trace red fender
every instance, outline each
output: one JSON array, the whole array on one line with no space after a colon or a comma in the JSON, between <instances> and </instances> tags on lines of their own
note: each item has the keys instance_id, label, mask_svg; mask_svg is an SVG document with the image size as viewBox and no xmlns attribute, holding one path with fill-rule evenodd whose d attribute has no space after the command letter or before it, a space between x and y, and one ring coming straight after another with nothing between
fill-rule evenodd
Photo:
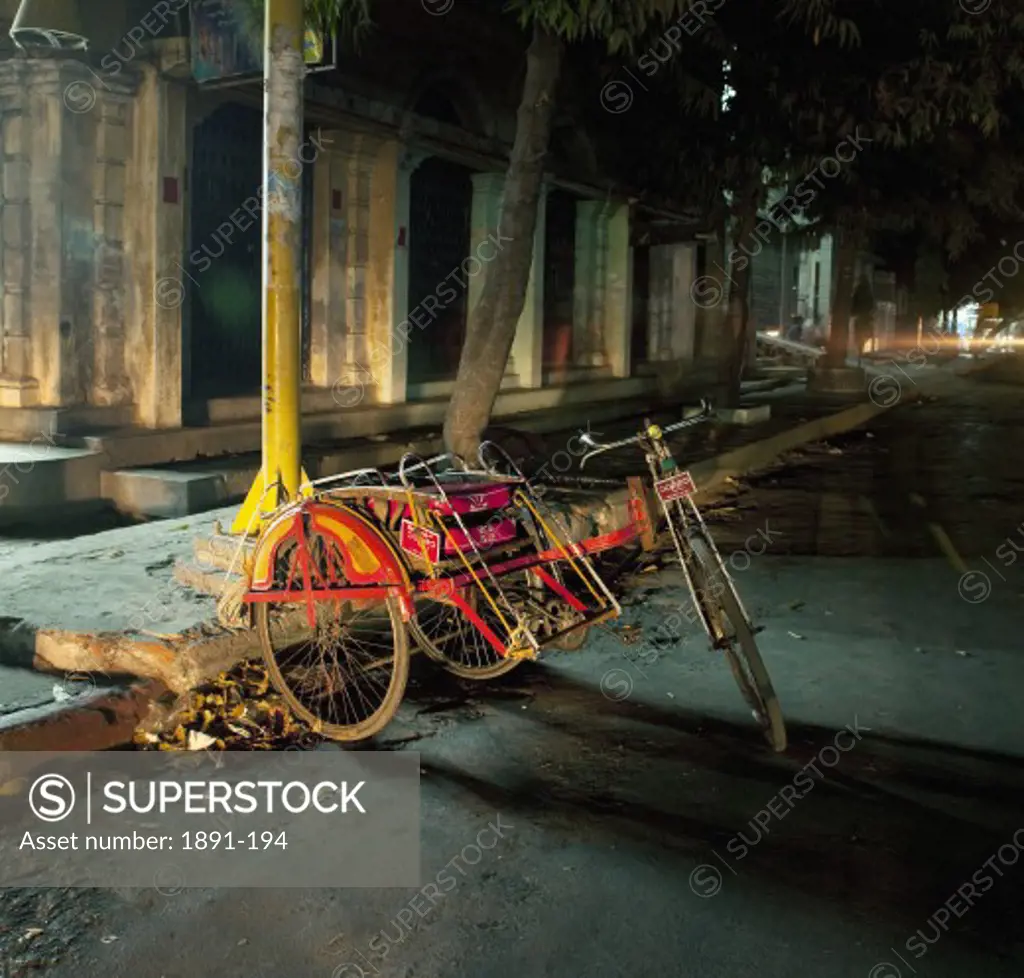
<instances>
[{"instance_id":1,"label":"red fender","mask_svg":"<svg viewBox=\"0 0 1024 978\"><path fill-rule=\"evenodd\" d=\"M310 499L283 514L268 525L261 535L250 563L250 590L255 592L272 590L275 560L281 547L293 540L305 549L308 537L313 534L333 539L342 558L342 570L348 587L361 587L389 585L396 586L402 601L404 616L412 613L411 583L408 571L400 555L368 518L347 506ZM292 583L297 591L307 587L326 588L337 582L319 581L304 582L301 575Z\"/></svg>"}]
</instances>

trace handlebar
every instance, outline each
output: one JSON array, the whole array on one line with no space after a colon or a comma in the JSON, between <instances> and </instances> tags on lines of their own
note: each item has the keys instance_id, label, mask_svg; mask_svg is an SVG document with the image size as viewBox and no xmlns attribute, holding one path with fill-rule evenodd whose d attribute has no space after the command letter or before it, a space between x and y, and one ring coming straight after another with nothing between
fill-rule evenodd
<instances>
[{"instance_id":1,"label":"handlebar","mask_svg":"<svg viewBox=\"0 0 1024 978\"><path fill-rule=\"evenodd\" d=\"M586 445L590 446L594 449L582 456L580 463L580 470L584 468L587 461L594 456L625 446L650 441L652 437L649 433L650 424L645 421L645 429L636 435L610 443L602 444L598 443L587 433L580 434L580 440ZM713 417L714 412L711 402L705 398L701 400L701 410L699 414L666 427L658 429L659 433L656 437L660 437L671 432L706 422Z\"/></svg>"}]
</instances>

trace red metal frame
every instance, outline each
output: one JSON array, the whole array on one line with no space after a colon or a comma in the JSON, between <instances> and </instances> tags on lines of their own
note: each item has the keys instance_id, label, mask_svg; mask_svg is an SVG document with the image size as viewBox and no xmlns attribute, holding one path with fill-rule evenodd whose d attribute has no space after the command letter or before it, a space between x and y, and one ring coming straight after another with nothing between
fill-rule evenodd
<instances>
[{"instance_id":1,"label":"red metal frame","mask_svg":"<svg viewBox=\"0 0 1024 978\"><path fill-rule=\"evenodd\" d=\"M455 605L500 654L507 655L506 646L469 603L463 593L477 579L467 571L438 578L413 579L400 550L381 529L357 511L338 503L306 500L268 528L265 547L254 554L254 575L244 603L306 603L309 626L316 626L315 604L322 601L384 600L397 593L405 621L415 614L414 594ZM566 552L557 547L483 566L487 575L495 579L518 570L533 569L544 585L574 610L585 614L588 606L545 569L546 565L566 560ZM572 557L595 554L628 544L639 537L648 515L630 502L630 524L620 529L567 545ZM479 513L484 501L508 500L509 486L500 484L489 492L461 495L451 508L431 502L431 508ZM326 561L326 577L313 562L309 548L309 532L320 534L334 543L343 564L337 569L332 555ZM274 570L280 549L293 540L297 547L290 562L284 589L273 588ZM363 547L357 560L351 546Z\"/></svg>"}]
</instances>

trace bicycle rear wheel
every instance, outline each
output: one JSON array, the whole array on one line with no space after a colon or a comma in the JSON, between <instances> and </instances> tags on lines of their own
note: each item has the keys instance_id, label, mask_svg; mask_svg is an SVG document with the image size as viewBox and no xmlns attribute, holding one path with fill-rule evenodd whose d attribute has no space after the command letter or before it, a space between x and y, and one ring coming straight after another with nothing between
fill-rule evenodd
<instances>
[{"instance_id":1,"label":"bicycle rear wheel","mask_svg":"<svg viewBox=\"0 0 1024 978\"><path fill-rule=\"evenodd\" d=\"M397 597L391 595L385 600L359 603L345 600L317 601L314 626L309 625L305 602L257 603L255 610L255 627L271 682L293 713L317 732L338 742L358 742L379 733L392 719L403 697L409 670L408 637ZM323 579L329 578L328 566L334 567L335 577L341 577L342 558L333 542L313 533L308 544L309 556ZM296 544L286 544L277 556L274 569L275 587L286 588L288 580L301 579Z\"/></svg>"},{"instance_id":2,"label":"bicycle rear wheel","mask_svg":"<svg viewBox=\"0 0 1024 978\"><path fill-rule=\"evenodd\" d=\"M524 660L501 655L459 608L452 604L440 602L429 602L409 621L409 632L417 644L428 657L439 663L449 672L463 679L482 680L494 679L511 671ZM493 610L474 584L462 589L462 596L489 626L501 633L501 625ZM530 589L526 572L519 571L516 576L522 588Z\"/></svg>"},{"instance_id":3,"label":"bicycle rear wheel","mask_svg":"<svg viewBox=\"0 0 1024 978\"><path fill-rule=\"evenodd\" d=\"M787 747L787 736L782 711L750 626L732 584L709 542L699 533L690 536L688 541L694 559L690 569L695 589L718 636L740 690L769 743L779 753Z\"/></svg>"}]
</instances>

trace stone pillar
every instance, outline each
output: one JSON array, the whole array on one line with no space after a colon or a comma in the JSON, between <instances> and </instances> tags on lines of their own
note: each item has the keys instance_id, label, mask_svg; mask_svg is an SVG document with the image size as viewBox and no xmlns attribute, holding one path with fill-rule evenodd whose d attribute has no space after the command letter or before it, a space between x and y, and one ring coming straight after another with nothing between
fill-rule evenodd
<instances>
[{"instance_id":1,"label":"stone pillar","mask_svg":"<svg viewBox=\"0 0 1024 978\"><path fill-rule=\"evenodd\" d=\"M410 185L412 173L423 157L409 153L399 140L389 139L381 142L374 156L370 180L370 220L367 237L366 300L368 366L379 402L388 404L405 402L407 393L408 338L411 328L408 322L408 288Z\"/></svg>"},{"instance_id":2,"label":"stone pillar","mask_svg":"<svg viewBox=\"0 0 1024 978\"><path fill-rule=\"evenodd\" d=\"M95 164L93 171L93 226L97 248L92 291L93 380L90 400L99 405L120 405L132 402L132 390L126 371L126 333L127 310L125 300L124 230L126 193L126 166L128 158L128 121L131 104L130 99L103 92L96 107Z\"/></svg>"},{"instance_id":3,"label":"stone pillar","mask_svg":"<svg viewBox=\"0 0 1024 978\"><path fill-rule=\"evenodd\" d=\"M696 269L696 247L689 244L671 244L651 248L651 284L648 349L650 361L662 360L693 361L695 354L696 307L690 296Z\"/></svg>"},{"instance_id":4,"label":"stone pillar","mask_svg":"<svg viewBox=\"0 0 1024 978\"><path fill-rule=\"evenodd\" d=\"M578 366L602 366L607 362L604 333L605 272L607 253L607 207L604 201L587 200L576 203L576 215L573 332L573 359Z\"/></svg>"},{"instance_id":5,"label":"stone pillar","mask_svg":"<svg viewBox=\"0 0 1024 978\"><path fill-rule=\"evenodd\" d=\"M727 253L724 236L720 229L718 235L705 243L705 271L690 299L699 308L700 322L700 335L699 356L710 361L720 362L729 355L729 348L726 319L728 283L725 279L726 257Z\"/></svg>"},{"instance_id":6,"label":"stone pillar","mask_svg":"<svg viewBox=\"0 0 1024 978\"><path fill-rule=\"evenodd\" d=\"M546 209L548 187L543 185L538 199L537 216L530 276L523 311L520 317L512 349L512 356L517 368L520 386L526 388L540 388L543 384L543 376L544 279L546 236Z\"/></svg>"},{"instance_id":7,"label":"stone pillar","mask_svg":"<svg viewBox=\"0 0 1024 978\"><path fill-rule=\"evenodd\" d=\"M480 172L472 175L472 193L470 231L470 254L481 262L479 273L468 275L466 289L467 324L482 294L484 282L488 267L482 259L492 257L492 250L484 245L490 237L495 237L499 225L505 174L496 172ZM505 372L515 372L514 348ZM481 257L481 247L485 251Z\"/></svg>"},{"instance_id":8,"label":"stone pillar","mask_svg":"<svg viewBox=\"0 0 1024 978\"><path fill-rule=\"evenodd\" d=\"M0 406L30 406L38 400L38 386L33 376L30 323L28 308L31 269L30 252L30 189L32 120L27 102L27 62L14 60L0 65L0 124L2 128L2 199L0 210L3 301L0 307Z\"/></svg>"},{"instance_id":9,"label":"stone pillar","mask_svg":"<svg viewBox=\"0 0 1024 978\"><path fill-rule=\"evenodd\" d=\"M367 302L367 273L369 256L373 174L381 139L340 130L327 134L331 150L319 156L314 174L313 261L313 304L311 322L311 379L315 384L347 391L361 390L375 382L369 361ZM340 406L353 406L363 398L347 393L339 399Z\"/></svg>"},{"instance_id":10,"label":"stone pillar","mask_svg":"<svg viewBox=\"0 0 1024 978\"><path fill-rule=\"evenodd\" d=\"M520 387L537 388L542 386L543 329L544 309L544 261L547 187L543 186L539 197L530 276L522 313L519 319L506 373L517 375ZM469 278L467 288L467 308L471 311L479 300L489 262L497 252L494 242L498 241L498 231L505 178L504 173L478 173L473 176L473 193L471 227L471 253L482 263L482 273Z\"/></svg>"},{"instance_id":11,"label":"stone pillar","mask_svg":"<svg viewBox=\"0 0 1024 978\"><path fill-rule=\"evenodd\" d=\"M31 374L38 383L39 404L59 407L69 393L69 400L75 400L76 378L67 376L69 370L77 371L77 364L72 355L79 330L89 325L77 322L79 309L65 299L65 274L63 237L64 221L65 173L61 158L64 151L64 124L70 118L62 97L62 66L55 61L29 62L27 102L29 155L31 173L27 175L29 208L29 240L25 242L31 264L28 276L28 331L31 336ZM77 161L80 173L92 163L88 158Z\"/></svg>"},{"instance_id":12,"label":"stone pillar","mask_svg":"<svg viewBox=\"0 0 1024 978\"><path fill-rule=\"evenodd\" d=\"M332 148L318 155L313 164L312 214L310 236L311 259L310 346L310 380L315 386L328 387L352 382L344 373L345 358L344 343L345 329L344 286L347 256L347 225L345 207L348 195L342 172L342 162ZM336 132L324 134L334 144L337 138Z\"/></svg>"},{"instance_id":13,"label":"stone pillar","mask_svg":"<svg viewBox=\"0 0 1024 978\"><path fill-rule=\"evenodd\" d=\"M617 377L629 377L631 364L633 267L633 253L630 241L631 219L631 206L624 202L611 202L604 213L605 240L603 315L603 347L613 374Z\"/></svg>"},{"instance_id":14,"label":"stone pillar","mask_svg":"<svg viewBox=\"0 0 1024 978\"><path fill-rule=\"evenodd\" d=\"M185 179L188 156L186 86L164 79L155 67L139 66L142 73L134 105L131 152L126 174L124 258L127 278L126 363L133 390L137 423L152 428L177 427L182 423L183 348L182 337L182 308L187 273L183 267L186 196Z\"/></svg>"},{"instance_id":15,"label":"stone pillar","mask_svg":"<svg viewBox=\"0 0 1024 978\"><path fill-rule=\"evenodd\" d=\"M99 296L120 294L122 272L116 261L108 262L108 218L114 242L121 233L119 214L106 214L107 200L123 199L123 171L108 167L107 127L123 128L134 87L133 77L100 83L91 69L74 60L39 59L6 62L0 72L0 98L10 122L4 170L5 295L3 400L7 405L64 407L94 399L92 366L97 348L94 324L98 312L104 324L124 322L123 310L110 308ZM115 383L118 404L130 400L130 389L124 381L123 344L115 341L103 358ZM23 88L23 96L11 98L9 84L14 81ZM12 255L16 239L21 258Z\"/></svg>"}]
</instances>

